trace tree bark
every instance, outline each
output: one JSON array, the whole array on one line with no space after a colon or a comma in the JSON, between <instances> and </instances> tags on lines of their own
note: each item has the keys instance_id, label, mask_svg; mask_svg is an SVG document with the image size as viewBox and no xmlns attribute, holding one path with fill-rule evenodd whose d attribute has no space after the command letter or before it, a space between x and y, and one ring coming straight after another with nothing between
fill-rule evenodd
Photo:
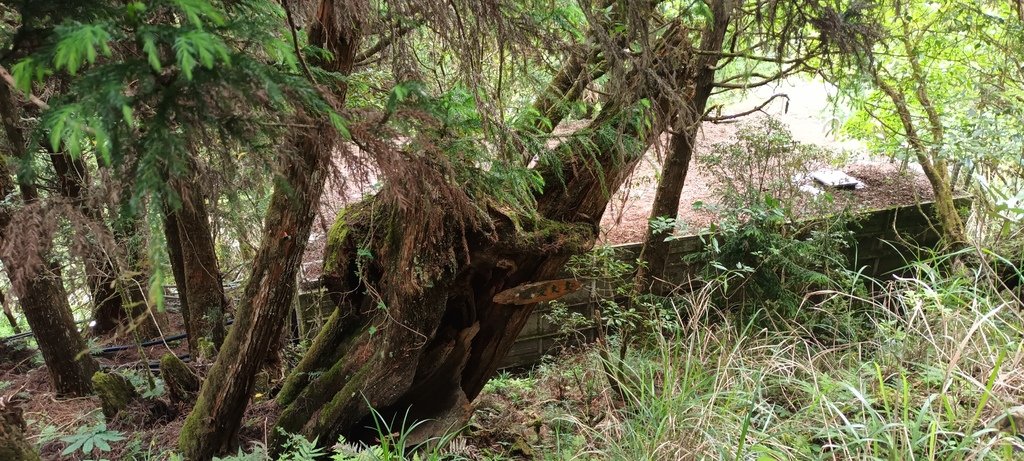
<instances>
[{"instance_id":1,"label":"tree bark","mask_svg":"<svg viewBox=\"0 0 1024 461\"><path fill-rule=\"evenodd\" d=\"M6 318L10 324L14 333L16 334L20 334L21 330L7 300L6 296L4 296L3 292L0 292L0 305L2 305L3 312Z\"/></svg>"},{"instance_id":2,"label":"tree bark","mask_svg":"<svg viewBox=\"0 0 1024 461\"><path fill-rule=\"evenodd\" d=\"M24 420L21 408L12 402L0 402L0 459L8 461L39 461L40 457L34 446L27 437L26 421Z\"/></svg>"},{"instance_id":3,"label":"tree bark","mask_svg":"<svg viewBox=\"0 0 1024 461\"><path fill-rule=\"evenodd\" d=\"M715 75L718 63L734 5L726 0L709 1L714 19L704 31L701 41L701 54L691 68L695 73L694 94L689 105L678 115L677 130L672 136L662 168L662 174L656 190L643 247L639 258L641 262L637 270L637 288L642 291L652 288L656 278L662 275L669 258L667 236L655 232L649 223L659 217L678 218L681 193L691 161L698 133L708 100L714 87Z\"/></svg>"},{"instance_id":4,"label":"tree bark","mask_svg":"<svg viewBox=\"0 0 1024 461\"><path fill-rule=\"evenodd\" d=\"M337 131L324 116L312 121L304 121L309 127L294 133L289 150L292 156L283 158L282 179L276 182L265 221L260 245L240 304L236 313L236 320L225 340L218 357L202 385L196 404L186 420L179 438L179 447L187 460L206 460L233 447L245 408L252 392L256 374L263 365L272 342L279 337L294 296L302 255L308 240L315 213L319 205L330 160L337 138ZM360 25L338 18L334 0L320 0L315 17L309 24L309 42L330 51L334 60L320 64L327 70L348 74L352 68L360 37ZM336 107L344 106L345 86L341 84L334 102Z\"/></svg>"},{"instance_id":5,"label":"tree bark","mask_svg":"<svg viewBox=\"0 0 1024 461\"><path fill-rule=\"evenodd\" d=\"M79 236L85 240L86 252L82 256L87 282L93 302L93 321L92 332L98 334L105 334L115 330L129 314L125 311L126 304L117 289L118 284L117 269L91 234ZM88 183L88 170L82 158L73 158L65 152L50 152L50 158L57 178L60 194L71 202L82 214L94 224L106 225L99 211L86 202L84 191Z\"/></svg>"},{"instance_id":6,"label":"tree bark","mask_svg":"<svg viewBox=\"0 0 1024 461\"><path fill-rule=\"evenodd\" d=\"M91 376L98 368L76 328L57 263L49 262L46 268L21 280L12 280L14 294L19 298L25 315L31 329L34 333L55 390L60 395L80 396L92 393ZM28 155L26 142L18 117L13 93L8 85L0 83L0 112L9 143L16 155L23 158ZM8 198L16 189L5 160L0 163L0 196ZM12 230L9 226L13 212L9 204L0 208L0 240L8 239ZM32 183L19 183L23 201L30 203L38 199L38 192ZM0 257L7 268L18 267L21 262L4 253ZM45 261L47 256L41 255Z\"/></svg>"},{"instance_id":7,"label":"tree bark","mask_svg":"<svg viewBox=\"0 0 1024 461\"><path fill-rule=\"evenodd\" d=\"M112 226L113 236L118 248L122 251L118 265L124 273L119 275L117 289L123 303L121 323L127 323L129 330L135 330L140 338L148 338L160 336L161 326L166 320L162 313L152 310L146 294L151 271L149 258L147 252L147 237L144 231L144 224L127 203L129 195L125 194L123 203L119 204L120 211Z\"/></svg>"},{"instance_id":8,"label":"tree bark","mask_svg":"<svg viewBox=\"0 0 1024 461\"><path fill-rule=\"evenodd\" d=\"M536 305L515 306L496 304L492 298L502 290L555 276L570 256L590 249L595 241L600 219L612 193L618 188L679 107L655 82L670 82L678 89L686 86L689 45L680 28L671 27L662 40L661 51L645 71L656 76L647 80L636 73L626 76L638 84L609 102L589 126L557 148L561 166L540 167L547 188L537 198L538 219L513 225L511 218L494 209L489 223L476 228L466 226L453 203L445 203L443 193L421 198L402 193L403 184L389 183L375 196L341 213L330 232L325 259L324 284L337 308L283 387L277 401L284 408L276 427L327 443L343 435L350 440L369 440L376 436L361 429L373 425L371 407L387 420L432 421L417 427L419 439L454 429L468 417L469 407L514 342ZM443 177L428 170L418 180L439 190L449 186ZM434 276L420 283L410 282L410 266ZM275 430L271 445L279 449L282 439ZM417 202L398 207L396 196ZM364 258L367 243L373 260Z\"/></svg>"},{"instance_id":9,"label":"tree bark","mask_svg":"<svg viewBox=\"0 0 1024 461\"><path fill-rule=\"evenodd\" d=\"M164 214L164 232L169 262L172 270L172 274L178 294L180 310L183 320L185 326L191 325L189 316L186 280L183 251L179 230L177 212L165 207Z\"/></svg>"},{"instance_id":10,"label":"tree bark","mask_svg":"<svg viewBox=\"0 0 1024 461\"><path fill-rule=\"evenodd\" d=\"M173 254L171 259L180 258L180 268L174 268L176 286L184 286L187 299L183 297L181 307L189 340L189 350L199 360L213 358L223 342L225 333L224 324L226 301L213 238L203 195L199 188L190 185L192 181L185 178L173 178L170 185L180 198L181 205L165 222L174 221L178 230L173 237L175 248L168 250ZM184 277L183 281L178 280L179 273Z\"/></svg>"}]
</instances>

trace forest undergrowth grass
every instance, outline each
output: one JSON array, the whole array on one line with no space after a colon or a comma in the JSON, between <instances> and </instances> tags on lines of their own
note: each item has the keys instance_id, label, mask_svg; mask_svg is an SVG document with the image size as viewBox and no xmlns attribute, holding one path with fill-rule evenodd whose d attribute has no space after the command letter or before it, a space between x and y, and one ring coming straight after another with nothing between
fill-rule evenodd
<instances>
[{"instance_id":1,"label":"forest undergrowth grass","mask_svg":"<svg viewBox=\"0 0 1024 461\"><path fill-rule=\"evenodd\" d=\"M625 401L617 401L600 371L600 355L591 348L550 361L524 378L501 374L482 397L501 396L516 411L539 413L535 438L529 437L534 460L669 460L698 459L755 460L884 459L889 460L1018 459L1024 455L1024 318L1019 294L993 284L983 271L951 266L949 256L938 256L908 265L906 277L869 281L869 290L808 292L800 309L822 309L846 303L868 318L846 326L853 331L825 340L812 334L813 326L777 316L737 316L714 306L716 282L665 302L676 314L650 344L631 350L619 379ZM473 434L453 438L460 450L435 451L424 459L524 459L522 452L475 447ZM576 393L551 384L561 379L579 382ZM601 415L596 418L591 407L596 395Z\"/></svg>"},{"instance_id":2,"label":"forest undergrowth grass","mask_svg":"<svg viewBox=\"0 0 1024 461\"><path fill-rule=\"evenodd\" d=\"M708 291L716 289L713 284L671 302L684 319L667 329L654 346L634 352L625 368L625 405L597 427L569 415L590 449L576 459L1009 459L1024 456L1019 424L1024 421L1021 407L1024 379L1021 303L1017 295L992 285L981 272L941 270L948 263L941 257L911 264L909 277L873 282L872 297L834 291L813 293L813 298L867 306L869 325L851 325L853 341L823 342L809 333L808 326L775 317L770 327L735 323L736 317L716 311ZM802 309L815 309L807 296Z\"/></svg>"}]
</instances>

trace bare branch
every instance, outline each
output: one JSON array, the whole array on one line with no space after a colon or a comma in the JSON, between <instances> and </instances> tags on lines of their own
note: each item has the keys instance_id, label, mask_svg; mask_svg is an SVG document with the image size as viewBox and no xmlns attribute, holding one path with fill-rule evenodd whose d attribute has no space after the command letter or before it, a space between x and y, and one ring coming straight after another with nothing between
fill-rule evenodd
<instances>
[{"instance_id":1,"label":"bare branch","mask_svg":"<svg viewBox=\"0 0 1024 461\"><path fill-rule=\"evenodd\" d=\"M0 64L0 76L10 87L16 91L17 86L13 77L7 70L7 69ZM31 103L42 110L47 110L51 107L47 103L34 95L27 93L26 96Z\"/></svg>"},{"instance_id":2,"label":"bare branch","mask_svg":"<svg viewBox=\"0 0 1024 461\"><path fill-rule=\"evenodd\" d=\"M315 85L316 81L311 72L303 56L303 53L299 46L295 24L291 10L288 4L288 0L281 0L282 6L286 13L286 18L290 31L294 49L298 60L306 77L311 83Z\"/></svg>"},{"instance_id":3,"label":"bare branch","mask_svg":"<svg viewBox=\"0 0 1024 461\"><path fill-rule=\"evenodd\" d=\"M355 60L357 66L361 67L365 65L370 64L369 60L392 44L396 39L409 33L419 27L420 23L413 24L401 27L393 33L380 39L370 47L356 55Z\"/></svg>"},{"instance_id":4,"label":"bare branch","mask_svg":"<svg viewBox=\"0 0 1024 461\"><path fill-rule=\"evenodd\" d=\"M783 93L779 93L772 96L757 106L749 110L738 113L728 115L712 117L708 115L702 116L702 121L705 121L713 123L720 123L736 119L747 116L756 112L760 112L776 98L782 98L786 99L787 109L788 111L789 96ZM717 110L721 111L722 107L721 105L716 105L707 111L708 114Z\"/></svg>"}]
</instances>

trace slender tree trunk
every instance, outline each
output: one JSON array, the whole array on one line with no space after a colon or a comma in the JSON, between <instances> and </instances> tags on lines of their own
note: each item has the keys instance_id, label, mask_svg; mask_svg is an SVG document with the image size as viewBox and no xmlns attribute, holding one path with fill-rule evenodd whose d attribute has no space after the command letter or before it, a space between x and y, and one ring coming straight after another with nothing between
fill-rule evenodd
<instances>
[{"instance_id":1,"label":"slender tree trunk","mask_svg":"<svg viewBox=\"0 0 1024 461\"><path fill-rule=\"evenodd\" d=\"M58 394L76 396L87 395L92 391L91 377L98 367L77 330L57 264L51 261L46 268L21 280L12 279L14 294L18 297L29 325L34 333L55 390ZM28 155L26 141L19 121L12 91L6 84L0 84L0 112L9 143L17 156L24 158ZM15 188L7 162L3 161L0 165L0 196L7 197L13 193ZM0 240L7 240L13 230L9 228L13 212L9 204L0 207ZM38 200L38 193L33 184L22 182L19 186L24 202L31 203ZM19 267L22 261L13 259L11 255L4 253L0 257L6 268ZM45 261L48 255L41 255Z\"/></svg>"},{"instance_id":2,"label":"slender tree trunk","mask_svg":"<svg viewBox=\"0 0 1024 461\"><path fill-rule=\"evenodd\" d=\"M661 179L657 187L649 222L659 217L678 218L681 193L691 161L698 133L708 100L714 87L715 72L731 17L732 3L725 0L715 0L710 2L714 20L704 32L701 41L701 49L704 53L697 59L692 68L696 72L694 94L689 105L678 115L677 130L672 136L662 168ZM661 276L668 261L669 253L665 235L657 234L649 224L640 257L641 264L637 272L637 288L642 291L651 288L655 278Z\"/></svg>"},{"instance_id":3,"label":"slender tree trunk","mask_svg":"<svg viewBox=\"0 0 1024 461\"><path fill-rule=\"evenodd\" d=\"M4 314L6 318L10 324L14 333L16 334L20 334L21 330L13 313L11 309L7 299L1 291L0 293L0 304L2 307Z\"/></svg>"},{"instance_id":4,"label":"slender tree trunk","mask_svg":"<svg viewBox=\"0 0 1024 461\"><path fill-rule=\"evenodd\" d=\"M117 289L118 280L116 267L92 235L81 235L86 241L86 254L82 255L88 285L94 306L92 331L97 334L104 334L115 330L127 316L123 300ZM65 152L51 152L50 157L58 182L60 194L71 202L84 216L95 224L106 226L99 211L85 202L84 190L88 182L88 170L81 158L73 158Z\"/></svg>"},{"instance_id":5,"label":"slender tree trunk","mask_svg":"<svg viewBox=\"0 0 1024 461\"><path fill-rule=\"evenodd\" d=\"M120 323L128 322L129 329L134 329L140 338L148 338L160 336L161 324L165 323L164 315L151 309L146 293L149 282L151 268L147 251L147 243L142 221L129 207L126 201L119 204L120 214L114 221L112 228L115 243L122 252L118 265L122 273L118 278L117 289L123 303Z\"/></svg>"},{"instance_id":6,"label":"slender tree trunk","mask_svg":"<svg viewBox=\"0 0 1024 461\"><path fill-rule=\"evenodd\" d=\"M295 132L282 169L282 181L276 181L266 217L260 245L233 326L226 338L217 359L203 383L196 404L186 420L179 438L179 447L187 460L204 460L233 448L245 408L252 392L256 374L264 364L268 352L285 324L296 288L296 279L316 211L319 205L330 160L337 138L336 129L323 117L305 123L313 126ZM348 74L352 68L360 37L357 24L338 18L334 0L321 0L309 27L309 41L332 52L334 61L320 64L328 70ZM341 86L334 102L338 108L344 105L345 87Z\"/></svg>"},{"instance_id":7,"label":"slender tree trunk","mask_svg":"<svg viewBox=\"0 0 1024 461\"><path fill-rule=\"evenodd\" d=\"M179 305L184 324L187 328L190 323L186 280L183 251L179 230L177 211L164 208L164 234L168 253L168 257L179 298ZM193 343L190 341L190 349Z\"/></svg>"},{"instance_id":8,"label":"slender tree trunk","mask_svg":"<svg viewBox=\"0 0 1024 461\"><path fill-rule=\"evenodd\" d=\"M541 218L518 229L497 210L492 215L493 229L468 229L455 207L436 196L416 197L403 193L403 184L389 183L375 196L341 213L328 237L323 281L337 308L281 390L277 401L284 408L276 427L329 443L342 434L351 440L373 438L361 428L373 425L371 407L388 420L430 421L417 427L419 439L460 427L469 415L469 403L479 394L515 340L536 305L502 305L492 299L503 290L556 276L570 256L591 249L611 192L618 188L678 108L674 99L650 85L637 84L635 89L617 94L582 133L594 133L587 139L572 137L559 147L560 166L540 167L547 188L536 199ZM658 82L670 82L679 89L686 86L689 45L680 29L673 26L662 40L657 58L647 68ZM415 260L417 269L436 275L420 285L410 282L408 269ZM450 186L443 177L432 177L430 170L414 180L433 185L433 190ZM374 258L371 262L360 256L368 242ZM395 197L405 197L416 202L399 208ZM648 81L630 73L629 82ZM283 440L275 433L274 448ZM367 238L384 234L389 238Z\"/></svg>"},{"instance_id":9,"label":"slender tree trunk","mask_svg":"<svg viewBox=\"0 0 1024 461\"><path fill-rule=\"evenodd\" d=\"M214 364L203 384L199 397L181 432L179 447L188 460L205 460L216 454L230 450L235 442L242 415L252 391L255 375L264 363L265 357L286 321L286 316L295 292L296 279L303 251L308 239L316 206L319 202L332 145L333 127L328 124L319 123L300 136L302 143L296 147L295 157L286 168L285 177L291 189L275 187L265 223L261 247L253 264L248 283L237 311L235 323L226 338ZM194 303L194 293L188 289L189 303Z\"/></svg>"},{"instance_id":10,"label":"slender tree trunk","mask_svg":"<svg viewBox=\"0 0 1024 461\"><path fill-rule=\"evenodd\" d=\"M185 325L189 338L189 348L194 357L201 359L213 359L224 338L224 315L226 304L213 238L211 232L203 194L198 187L191 186L187 178L173 178L171 184L181 201L181 205L168 220L173 220L177 225L177 233L174 237L176 248L169 250L175 258L180 257L181 269L175 269L176 283L179 287L184 285L187 301L183 298L181 308L186 321ZM184 277L184 283L179 282L177 277L179 270Z\"/></svg>"}]
</instances>

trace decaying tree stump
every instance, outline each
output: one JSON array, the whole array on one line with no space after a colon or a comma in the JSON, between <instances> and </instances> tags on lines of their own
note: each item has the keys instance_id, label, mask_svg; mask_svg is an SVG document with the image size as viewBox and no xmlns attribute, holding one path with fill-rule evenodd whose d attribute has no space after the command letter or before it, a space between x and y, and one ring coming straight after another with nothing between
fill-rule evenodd
<instances>
[{"instance_id":1,"label":"decaying tree stump","mask_svg":"<svg viewBox=\"0 0 1024 461\"><path fill-rule=\"evenodd\" d=\"M193 401L200 387L200 380L184 362L175 355L171 353L167 353L160 359L160 372L169 394L171 401L176 403Z\"/></svg>"},{"instance_id":2,"label":"decaying tree stump","mask_svg":"<svg viewBox=\"0 0 1024 461\"><path fill-rule=\"evenodd\" d=\"M137 391L128 379L121 375L116 373L112 373L96 372L92 378L92 382L94 390L101 400L103 414L108 420L140 397Z\"/></svg>"}]
</instances>

